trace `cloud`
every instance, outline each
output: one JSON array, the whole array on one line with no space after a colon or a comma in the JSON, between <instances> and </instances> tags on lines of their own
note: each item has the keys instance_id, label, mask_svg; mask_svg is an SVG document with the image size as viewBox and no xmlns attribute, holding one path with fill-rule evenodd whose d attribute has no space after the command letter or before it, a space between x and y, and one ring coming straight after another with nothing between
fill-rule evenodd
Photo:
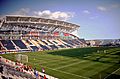
<instances>
[{"instance_id":1,"label":"cloud","mask_svg":"<svg viewBox=\"0 0 120 79\"><path fill-rule=\"evenodd\" d=\"M70 12L62 12L60 11L52 12L49 10L45 10L43 11L36 11L33 13L37 16L44 18L54 19L57 20L61 20L65 21L68 20L74 16L74 13Z\"/></svg>"},{"instance_id":2,"label":"cloud","mask_svg":"<svg viewBox=\"0 0 120 79\"><path fill-rule=\"evenodd\" d=\"M107 8L103 6L98 6L97 9L101 11L107 11Z\"/></svg>"},{"instance_id":3,"label":"cloud","mask_svg":"<svg viewBox=\"0 0 120 79\"><path fill-rule=\"evenodd\" d=\"M38 16L38 17L50 19L61 20L65 21L71 19L74 15L74 13L72 12L64 12L58 11L52 12L49 10L46 10L42 11L34 11L30 13L34 14L31 16ZM22 8L14 12L7 14L10 15L29 15L30 9L28 8ZM6 15L0 15L0 18L2 18Z\"/></svg>"},{"instance_id":4,"label":"cloud","mask_svg":"<svg viewBox=\"0 0 120 79\"><path fill-rule=\"evenodd\" d=\"M110 11L115 9L120 8L120 5L118 4L112 4L104 6L99 6L96 8L100 11Z\"/></svg>"},{"instance_id":5,"label":"cloud","mask_svg":"<svg viewBox=\"0 0 120 79\"><path fill-rule=\"evenodd\" d=\"M97 16L94 16L90 17L90 19L95 19L99 17Z\"/></svg>"},{"instance_id":6,"label":"cloud","mask_svg":"<svg viewBox=\"0 0 120 79\"><path fill-rule=\"evenodd\" d=\"M27 14L31 11L30 10L29 8L23 8L19 9L19 10L12 13L10 14L13 15L29 15Z\"/></svg>"},{"instance_id":7,"label":"cloud","mask_svg":"<svg viewBox=\"0 0 120 79\"><path fill-rule=\"evenodd\" d=\"M83 13L88 14L90 14L90 11L86 10L84 10Z\"/></svg>"}]
</instances>

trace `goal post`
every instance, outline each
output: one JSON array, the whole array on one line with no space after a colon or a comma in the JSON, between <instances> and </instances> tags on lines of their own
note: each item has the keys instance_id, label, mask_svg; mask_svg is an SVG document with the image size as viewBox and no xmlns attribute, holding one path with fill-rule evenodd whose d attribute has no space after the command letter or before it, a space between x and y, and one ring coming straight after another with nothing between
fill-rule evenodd
<instances>
[{"instance_id":1,"label":"goal post","mask_svg":"<svg viewBox=\"0 0 120 79\"><path fill-rule=\"evenodd\" d=\"M28 56L27 55L17 54L16 56L15 54L15 58L18 62L19 61L23 63L27 63L28 61Z\"/></svg>"}]
</instances>

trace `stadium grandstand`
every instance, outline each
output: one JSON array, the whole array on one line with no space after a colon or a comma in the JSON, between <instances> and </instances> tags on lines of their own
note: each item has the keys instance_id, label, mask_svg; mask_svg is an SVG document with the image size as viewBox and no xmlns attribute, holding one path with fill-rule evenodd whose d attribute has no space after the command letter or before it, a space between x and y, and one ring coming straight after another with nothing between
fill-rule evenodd
<instances>
[{"instance_id":1,"label":"stadium grandstand","mask_svg":"<svg viewBox=\"0 0 120 79\"><path fill-rule=\"evenodd\" d=\"M72 34L71 33L76 30L80 28L80 26L75 24L70 23L62 21L55 20L42 18L28 16L24 16L8 15L6 16L0 20L0 48L1 52L8 52L6 53L13 52L23 52L34 51L51 50L61 49L70 48L75 48L84 47L88 45L82 40L84 39L80 39L76 36Z\"/></svg>"},{"instance_id":2,"label":"stadium grandstand","mask_svg":"<svg viewBox=\"0 0 120 79\"><path fill-rule=\"evenodd\" d=\"M104 47L108 46L106 47L120 47L120 39L98 39L96 40L86 40L86 42L88 45L89 46L94 47L98 46L96 47L102 47L100 46Z\"/></svg>"}]
</instances>

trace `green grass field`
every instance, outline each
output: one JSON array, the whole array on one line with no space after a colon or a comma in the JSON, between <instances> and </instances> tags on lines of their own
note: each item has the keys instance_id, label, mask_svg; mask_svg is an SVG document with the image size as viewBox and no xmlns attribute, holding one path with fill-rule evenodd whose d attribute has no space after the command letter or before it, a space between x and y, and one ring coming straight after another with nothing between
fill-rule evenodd
<instances>
[{"instance_id":1,"label":"green grass field","mask_svg":"<svg viewBox=\"0 0 120 79\"><path fill-rule=\"evenodd\" d=\"M41 68L44 67L46 71L46 74L48 74L52 76L56 77L60 79L104 79L104 78L112 73L119 75L120 75L120 70L117 70L118 69L120 68L120 48L100 47L96 47L92 48L81 48L71 49L57 50L51 51L53 50L47 51L36 52L26 53L21 53L29 56L29 62L25 64L32 65L33 69L35 66L37 69L37 70L41 71ZM15 61L15 54L4 54L2 56ZM118 72L113 72L116 70Z\"/></svg>"}]
</instances>

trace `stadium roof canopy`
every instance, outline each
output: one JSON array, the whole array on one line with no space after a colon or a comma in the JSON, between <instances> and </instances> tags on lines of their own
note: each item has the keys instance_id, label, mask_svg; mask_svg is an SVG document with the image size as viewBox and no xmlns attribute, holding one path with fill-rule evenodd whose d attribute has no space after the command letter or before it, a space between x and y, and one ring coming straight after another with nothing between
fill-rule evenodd
<instances>
[{"instance_id":1,"label":"stadium roof canopy","mask_svg":"<svg viewBox=\"0 0 120 79\"><path fill-rule=\"evenodd\" d=\"M26 32L33 31L39 31L54 32L56 31L61 32L65 32L70 33L78 29L80 26L75 24L70 23L63 21L56 20L50 19L41 18L30 16L19 16L13 15L15 16L11 15L7 15L6 17L1 20L0 21L0 31L5 30L11 30L20 31L18 30L23 31L28 31Z\"/></svg>"}]
</instances>

